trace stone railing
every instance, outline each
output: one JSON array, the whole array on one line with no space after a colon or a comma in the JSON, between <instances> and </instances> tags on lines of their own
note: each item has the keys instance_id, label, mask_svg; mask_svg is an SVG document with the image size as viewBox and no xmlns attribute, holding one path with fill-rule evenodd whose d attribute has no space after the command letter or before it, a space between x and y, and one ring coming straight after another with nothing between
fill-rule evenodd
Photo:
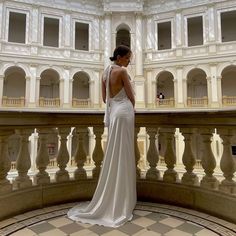
<instances>
[{"instance_id":1,"label":"stone railing","mask_svg":"<svg viewBox=\"0 0 236 236\"><path fill-rule=\"evenodd\" d=\"M207 107L208 105L208 98L205 96L200 98L196 98L188 97L187 100L187 106L192 107Z\"/></svg>"},{"instance_id":2,"label":"stone railing","mask_svg":"<svg viewBox=\"0 0 236 236\"><path fill-rule=\"evenodd\" d=\"M173 97L171 98L159 99L158 97L156 100L156 107L174 107L175 105L175 101Z\"/></svg>"},{"instance_id":3,"label":"stone railing","mask_svg":"<svg viewBox=\"0 0 236 236\"><path fill-rule=\"evenodd\" d=\"M42 107L59 107L60 105L60 98L50 98L40 97L39 100L39 106Z\"/></svg>"},{"instance_id":4,"label":"stone railing","mask_svg":"<svg viewBox=\"0 0 236 236\"><path fill-rule=\"evenodd\" d=\"M3 96L2 99L2 106L7 107L24 107L25 105L25 97L11 97Z\"/></svg>"},{"instance_id":5,"label":"stone railing","mask_svg":"<svg viewBox=\"0 0 236 236\"><path fill-rule=\"evenodd\" d=\"M223 106L235 106L236 104L236 96L223 96L222 100Z\"/></svg>"},{"instance_id":6,"label":"stone railing","mask_svg":"<svg viewBox=\"0 0 236 236\"><path fill-rule=\"evenodd\" d=\"M72 201L88 200L92 197L100 171L103 157L103 151L101 141L104 130L102 121L103 113L85 112L64 113L46 112L17 112L11 111L7 112L1 111L0 117L0 219L29 210L49 205ZM231 151L232 138L234 137L236 126L236 111L221 111L213 110L202 112L152 112L147 113L137 112L135 130L135 157L137 166L140 156L137 139L140 128L145 127L149 140L149 144L146 155L149 166L145 176L141 175L141 170L137 167L137 194L139 200L146 201L162 202L200 210L236 222L236 184L234 174L236 170L235 158ZM57 167L52 178L49 166L50 162L46 144L48 135L55 127L60 139L60 147L56 157ZM12 179L8 178L11 165L8 154L8 137L16 132L21 137L19 153L16 162L16 176ZM95 166L92 170L92 176L88 176L84 165L87 157L84 145L88 127L93 127L95 142L92 157ZM223 151L220 163L222 178L218 179L214 173L216 166L216 161L211 148L211 138L215 128L222 139ZM185 169L181 176L176 167L176 158L174 146L175 128L179 128L184 138L184 149L182 160ZM191 144L192 136L197 132L201 136L203 153L201 160L203 175L199 176L195 168L196 161ZM74 126L78 142L74 157L75 166L69 170L69 153L67 147L68 136L71 130ZM29 151L29 137L36 127L39 140L39 146L35 163L32 163ZM156 142L159 133L165 137L166 147L163 155L166 168L163 175L160 171L158 150ZM36 166L36 170L32 172L30 166Z\"/></svg>"},{"instance_id":7,"label":"stone railing","mask_svg":"<svg viewBox=\"0 0 236 236\"><path fill-rule=\"evenodd\" d=\"M79 99L73 98L72 101L72 107L79 108L90 108L91 106L91 101L88 97L88 99Z\"/></svg>"}]
</instances>

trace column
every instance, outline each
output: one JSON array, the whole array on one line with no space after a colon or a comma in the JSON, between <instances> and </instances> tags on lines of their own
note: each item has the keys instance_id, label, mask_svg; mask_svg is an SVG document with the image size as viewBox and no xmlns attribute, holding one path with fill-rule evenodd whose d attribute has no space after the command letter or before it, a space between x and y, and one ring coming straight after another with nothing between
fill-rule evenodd
<instances>
[{"instance_id":1,"label":"column","mask_svg":"<svg viewBox=\"0 0 236 236\"><path fill-rule=\"evenodd\" d=\"M68 83L70 84L68 85L69 87L68 91L69 90L68 92L69 106L72 106L73 102L72 104L73 94L73 79L69 79Z\"/></svg>"},{"instance_id":2,"label":"column","mask_svg":"<svg viewBox=\"0 0 236 236\"><path fill-rule=\"evenodd\" d=\"M94 71L93 73L93 77L94 77L92 81L91 88L91 95L90 93L91 99L93 95L93 99L92 101L93 107L98 109L100 106L100 102L101 86L101 81L99 71Z\"/></svg>"},{"instance_id":3,"label":"column","mask_svg":"<svg viewBox=\"0 0 236 236\"><path fill-rule=\"evenodd\" d=\"M4 75L0 75L0 108L2 105L2 99L3 95L4 83Z\"/></svg>"},{"instance_id":4,"label":"column","mask_svg":"<svg viewBox=\"0 0 236 236\"><path fill-rule=\"evenodd\" d=\"M175 27L174 36L176 47L176 53L177 57L181 57L183 53L182 51L183 41L182 43L183 39L183 32L182 17L182 13L181 11L177 11L175 17Z\"/></svg>"},{"instance_id":5,"label":"column","mask_svg":"<svg viewBox=\"0 0 236 236\"><path fill-rule=\"evenodd\" d=\"M63 108L70 108L71 106L69 96L71 89L70 91L69 78L69 69L68 67L64 67L64 73L63 78L64 82L60 84L60 88L62 85L63 92L63 96L64 98L61 97L61 96L60 94L62 104Z\"/></svg>"},{"instance_id":6,"label":"column","mask_svg":"<svg viewBox=\"0 0 236 236\"><path fill-rule=\"evenodd\" d=\"M149 108L153 108L155 107L156 95L156 81L152 79L152 71L147 71L147 91L148 89L149 93L147 93L147 107Z\"/></svg>"},{"instance_id":7,"label":"column","mask_svg":"<svg viewBox=\"0 0 236 236\"><path fill-rule=\"evenodd\" d=\"M218 99L219 107L222 107L222 82L221 84L222 80L222 76L218 76L216 77L217 85L217 89Z\"/></svg>"},{"instance_id":8,"label":"column","mask_svg":"<svg viewBox=\"0 0 236 236\"><path fill-rule=\"evenodd\" d=\"M142 44L143 44L142 40L143 36L142 27L142 15L138 13L136 15L136 28L135 33L136 33L135 52L135 80L134 78L136 97L136 107L143 108L145 107L145 84L143 73L143 59Z\"/></svg>"},{"instance_id":9,"label":"column","mask_svg":"<svg viewBox=\"0 0 236 236\"><path fill-rule=\"evenodd\" d=\"M1 2L0 5L0 15L1 19L3 19L3 13L4 15L3 10L3 2ZM1 20L0 23L0 39L2 39L3 38L2 33L3 32L2 25L3 21ZM0 44L0 48L1 50L1 46Z\"/></svg>"},{"instance_id":10,"label":"column","mask_svg":"<svg viewBox=\"0 0 236 236\"><path fill-rule=\"evenodd\" d=\"M110 63L110 59L108 58L112 56L111 47L111 13L107 12L105 14L105 18L104 20L105 22L104 29L105 27L104 32L104 65L105 69Z\"/></svg>"},{"instance_id":11,"label":"column","mask_svg":"<svg viewBox=\"0 0 236 236\"><path fill-rule=\"evenodd\" d=\"M29 97L30 99L29 95L30 97L30 83L31 77L27 76L25 76L26 83L25 94L25 105L27 108L29 101Z\"/></svg>"},{"instance_id":12,"label":"column","mask_svg":"<svg viewBox=\"0 0 236 236\"><path fill-rule=\"evenodd\" d=\"M154 33L155 32L153 28L154 28L153 25L153 21L151 17L148 17L147 19L146 26L147 28L146 43L147 58L150 62L152 59L152 51L155 47L155 37L153 37Z\"/></svg>"},{"instance_id":13,"label":"column","mask_svg":"<svg viewBox=\"0 0 236 236\"><path fill-rule=\"evenodd\" d=\"M63 43L64 48L69 48L70 50L71 46L71 40L73 33L72 31L71 33L71 28L75 29L73 28L75 27L71 27L71 15L69 14L65 14L63 18L63 25L64 33L62 34L64 38Z\"/></svg>"},{"instance_id":14,"label":"column","mask_svg":"<svg viewBox=\"0 0 236 236\"><path fill-rule=\"evenodd\" d=\"M100 21L99 18L93 20L93 24L92 39L91 37L92 41L91 43L94 43L91 45L91 49L95 51L99 51L100 49L100 24L99 26Z\"/></svg>"},{"instance_id":15,"label":"column","mask_svg":"<svg viewBox=\"0 0 236 236\"><path fill-rule=\"evenodd\" d=\"M40 89L40 81L41 77L36 77L36 81L35 92L35 103L37 107L39 104Z\"/></svg>"},{"instance_id":16,"label":"column","mask_svg":"<svg viewBox=\"0 0 236 236\"><path fill-rule=\"evenodd\" d=\"M174 88L174 105L175 107L178 106L178 80L176 79L173 80Z\"/></svg>"},{"instance_id":17,"label":"column","mask_svg":"<svg viewBox=\"0 0 236 236\"><path fill-rule=\"evenodd\" d=\"M38 36L39 30L39 9L35 7L34 6L31 12L32 17L31 18L31 25L32 29L31 34L31 44L36 45L39 43L39 34Z\"/></svg>"},{"instance_id":18,"label":"column","mask_svg":"<svg viewBox=\"0 0 236 236\"><path fill-rule=\"evenodd\" d=\"M64 87L64 83L65 79L64 78L60 78L59 81L59 92L60 106L63 107L64 107L64 92L65 88Z\"/></svg>"},{"instance_id":19,"label":"column","mask_svg":"<svg viewBox=\"0 0 236 236\"><path fill-rule=\"evenodd\" d=\"M185 106L187 94L186 93L186 79L183 79L183 67L177 67L176 70L177 86L176 85L177 89L176 98L177 102L176 107L181 108Z\"/></svg>"},{"instance_id":20,"label":"column","mask_svg":"<svg viewBox=\"0 0 236 236\"><path fill-rule=\"evenodd\" d=\"M38 93L37 88L37 82L36 77L37 65L35 64L31 64L30 67L30 74L31 74L29 86L28 104L28 107L36 107L36 103L38 98L37 97Z\"/></svg>"},{"instance_id":21,"label":"column","mask_svg":"<svg viewBox=\"0 0 236 236\"><path fill-rule=\"evenodd\" d=\"M209 77L206 77L207 83L207 94L208 102L208 106L211 107L212 101L212 97L211 82L211 77L207 76Z\"/></svg>"},{"instance_id":22,"label":"column","mask_svg":"<svg viewBox=\"0 0 236 236\"><path fill-rule=\"evenodd\" d=\"M218 86L217 81L217 65L215 64L210 64L210 68L211 80L211 85L212 101L211 106L214 107L219 107L219 98L217 84Z\"/></svg>"},{"instance_id":23,"label":"column","mask_svg":"<svg viewBox=\"0 0 236 236\"><path fill-rule=\"evenodd\" d=\"M207 13L206 16L208 21L206 27L206 32L208 32L208 37L209 53L216 53L216 45L215 43L217 40L216 34L217 36L216 29L216 13L214 8L214 4L210 4L208 7Z\"/></svg>"}]
</instances>

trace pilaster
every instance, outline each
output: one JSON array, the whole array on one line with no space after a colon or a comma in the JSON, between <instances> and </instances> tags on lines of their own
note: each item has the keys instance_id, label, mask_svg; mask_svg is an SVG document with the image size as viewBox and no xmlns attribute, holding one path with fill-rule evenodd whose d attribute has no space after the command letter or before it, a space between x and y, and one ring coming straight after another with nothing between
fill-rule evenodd
<instances>
[{"instance_id":1,"label":"pilaster","mask_svg":"<svg viewBox=\"0 0 236 236\"><path fill-rule=\"evenodd\" d=\"M111 13L107 12L105 15L104 22L105 23L104 26L105 30L104 28L104 65L105 69L110 63L110 61L109 57L112 56L111 49Z\"/></svg>"},{"instance_id":2,"label":"pilaster","mask_svg":"<svg viewBox=\"0 0 236 236\"><path fill-rule=\"evenodd\" d=\"M25 106L27 107L29 103L30 93L30 85L31 77L27 76L25 77L26 83L25 98Z\"/></svg>"},{"instance_id":3,"label":"pilaster","mask_svg":"<svg viewBox=\"0 0 236 236\"><path fill-rule=\"evenodd\" d=\"M3 87L4 83L4 75L0 75L0 108L2 105L2 101L3 93L4 85Z\"/></svg>"}]
</instances>

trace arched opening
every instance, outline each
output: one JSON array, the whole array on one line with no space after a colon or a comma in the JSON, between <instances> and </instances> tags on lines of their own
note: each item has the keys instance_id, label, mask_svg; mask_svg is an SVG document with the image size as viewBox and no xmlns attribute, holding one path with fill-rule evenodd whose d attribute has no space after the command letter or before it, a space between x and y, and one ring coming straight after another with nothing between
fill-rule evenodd
<instances>
[{"instance_id":1,"label":"arched opening","mask_svg":"<svg viewBox=\"0 0 236 236\"><path fill-rule=\"evenodd\" d=\"M90 107L91 103L90 99L89 86L89 81L90 79L86 72L77 72L73 77L73 81L72 98L72 106L75 107Z\"/></svg>"},{"instance_id":2,"label":"arched opening","mask_svg":"<svg viewBox=\"0 0 236 236\"><path fill-rule=\"evenodd\" d=\"M208 106L208 101L207 86L206 73L201 69L194 69L190 71L187 76L187 105L191 107L197 107Z\"/></svg>"},{"instance_id":3,"label":"arched opening","mask_svg":"<svg viewBox=\"0 0 236 236\"><path fill-rule=\"evenodd\" d=\"M26 75L24 70L19 67L14 66L9 68L5 71L3 87L3 93L2 104L3 106L12 107L23 107L25 104L25 92L26 82L25 77Z\"/></svg>"},{"instance_id":4,"label":"arched opening","mask_svg":"<svg viewBox=\"0 0 236 236\"><path fill-rule=\"evenodd\" d=\"M56 107L60 106L59 89L59 75L56 71L51 69L47 69L41 73L40 88L40 93L39 106L46 107Z\"/></svg>"},{"instance_id":5,"label":"arched opening","mask_svg":"<svg viewBox=\"0 0 236 236\"><path fill-rule=\"evenodd\" d=\"M224 106L235 106L236 104L236 93L235 89L236 83L236 66L232 66L234 65L226 67L224 70L223 70L221 75L222 75L221 85L222 91L222 102Z\"/></svg>"},{"instance_id":6,"label":"arched opening","mask_svg":"<svg viewBox=\"0 0 236 236\"><path fill-rule=\"evenodd\" d=\"M174 100L174 84L173 82L174 78L172 74L173 73L167 72L169 71L164 71L159 74L156 79L156 106L160 106L173 107L175 103Z\"/></svg>"},{"instance_id":7,"label":"arched opening","mask_svg":"<svg viewBox=\"0 0 236 236\"><path fill-rule=\"evenodd\" d=\"M116 46L121 45L125 45L129 47L130 49L131 45L130 30L128 26L124 24L120 25L117 29L116 40Z\"/></svg>"}]
</instances>

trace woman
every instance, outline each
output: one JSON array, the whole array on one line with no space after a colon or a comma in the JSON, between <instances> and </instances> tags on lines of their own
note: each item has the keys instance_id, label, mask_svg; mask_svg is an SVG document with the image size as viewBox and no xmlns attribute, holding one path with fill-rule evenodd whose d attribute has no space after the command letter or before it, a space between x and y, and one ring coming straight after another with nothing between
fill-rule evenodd
<instances>
[{"instance_id":1,"label":"woman","mask_svg":"<svg viewBox=\"0 0 236 236\"><path fill-rule=\"evenodd\" d=\"M132 219L132 212L136 203L136 172L134 152L134 111L135 101L133 92L129 77L126 70L121 67L127 67L132 53L128 47L122 45L115 49L113 55L110 60L115 62L104 71L102 83L102 91L103 101L106 102L105 122L105 126L108 126L108 138L106 151L96 190L90 203L85 206L81 204L71 209L68 213L68 218L85 223L96 224L111 227L118 227Z\"/></svg>"}]
</instances>

